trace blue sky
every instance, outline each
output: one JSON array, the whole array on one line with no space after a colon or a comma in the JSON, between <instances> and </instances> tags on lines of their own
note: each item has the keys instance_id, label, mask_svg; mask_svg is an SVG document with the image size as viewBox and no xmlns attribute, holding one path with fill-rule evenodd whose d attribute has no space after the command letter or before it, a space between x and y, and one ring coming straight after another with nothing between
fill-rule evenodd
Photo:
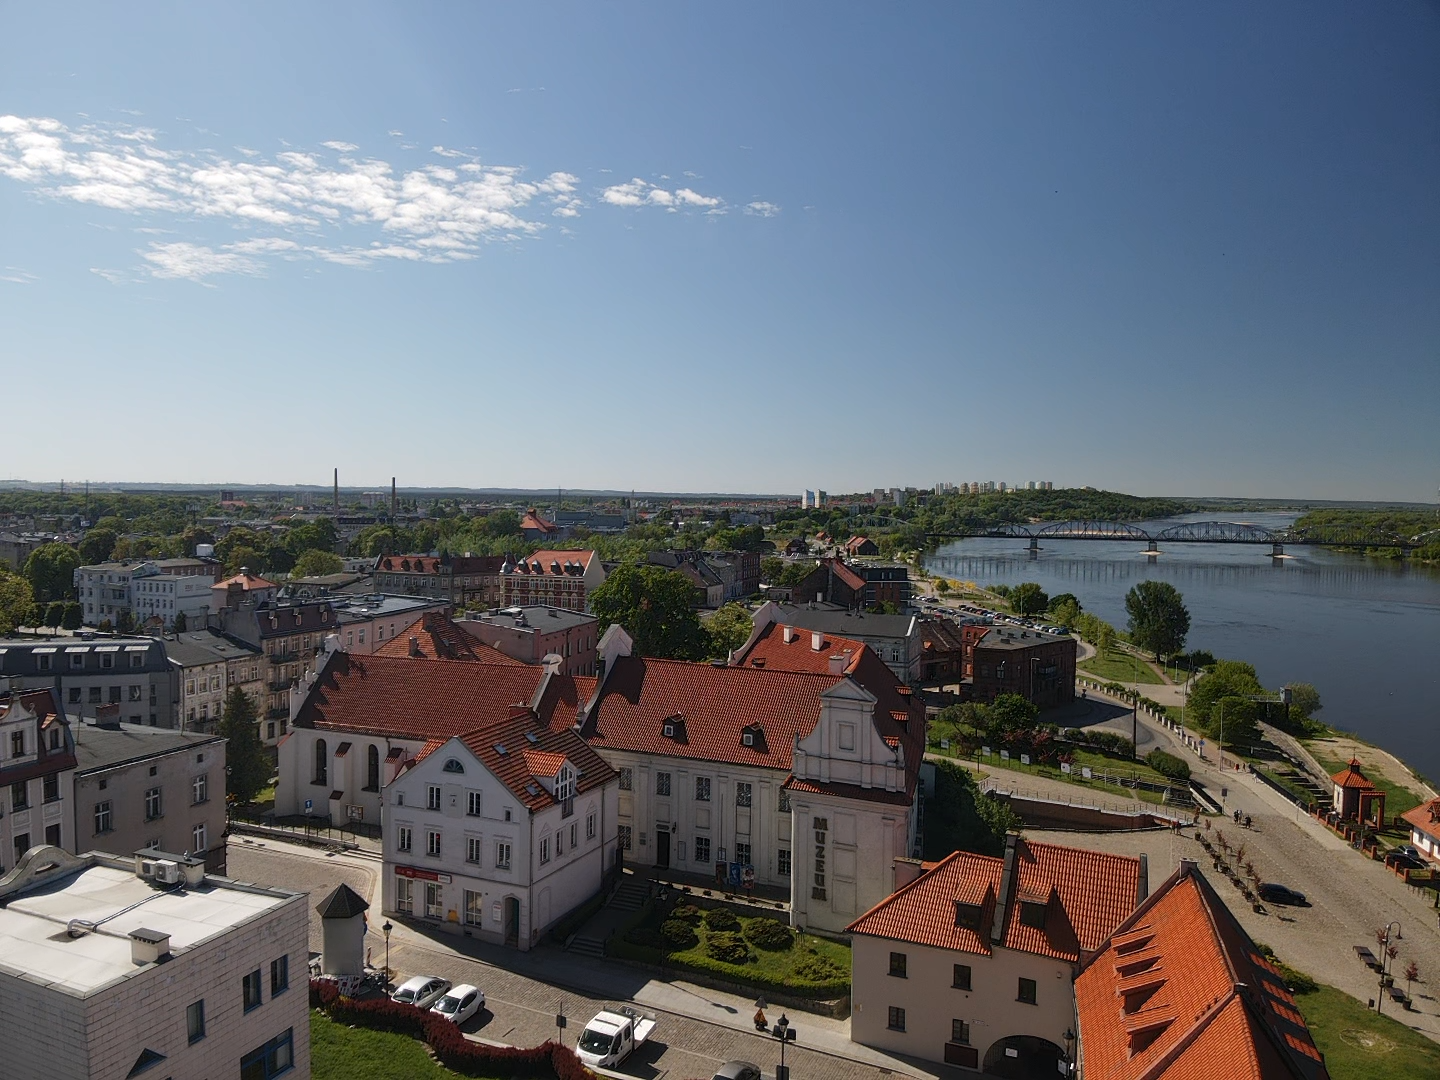
<instances>
[{"instance_id":1,"label":"blue sky","mask_svg":"<svg viewBox=\"0 0 1440 1080\"><path fill-rule=\"evenodd\" d=\"M337 464L343 483L751 491L1037 478L1147 493L1429 500L1440 482L1440 17L1434 4L996 5L177 5L68 7L0 4L0 393L12 423L0 474L31 479L326 483Z\"/></svg>"}]
</instances>

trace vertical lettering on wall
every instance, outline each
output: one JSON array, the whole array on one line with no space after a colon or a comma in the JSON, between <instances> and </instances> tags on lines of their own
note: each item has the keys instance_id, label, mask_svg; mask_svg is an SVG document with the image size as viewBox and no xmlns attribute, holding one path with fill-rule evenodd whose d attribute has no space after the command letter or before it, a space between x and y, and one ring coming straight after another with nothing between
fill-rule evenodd
<instances>
[{"instance_id":1,"label":"vertical lettering on wall","mask_svg":"<svg viewBox=\"0 0 1440 1080\"><path fill-rule=\"evenodd\" d=\"M823 817L814 817L813 823L815 850L812 892L812 900L827 900L826 877L826 842L828 830L828 819Z\"/></svg>"}]
</instances>

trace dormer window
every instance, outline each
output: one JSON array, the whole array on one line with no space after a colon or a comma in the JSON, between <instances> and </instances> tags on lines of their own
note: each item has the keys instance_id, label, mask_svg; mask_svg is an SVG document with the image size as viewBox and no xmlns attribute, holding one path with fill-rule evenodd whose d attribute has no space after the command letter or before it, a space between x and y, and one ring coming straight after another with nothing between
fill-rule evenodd
<instances>
[{"instance_id":1,"label":"dormer window","mask_svg":"<svg viewBox=\"0 0 1440 1080\"><path fill-rule=\"evenodd\" d=\"M670 738L674 736L675 729L673 724L669 723L663 724L662 732L665 737Z\"/></svg>"},{"instance_id":2,"label":"dormer window","mask_svg":"<svg viewBox=\"0 0 1440 1080\"><path fill-rule=\"evenodd\" d=\"M955 906L955 923L956 927L972 929L976 931L980 930L983 914L982 906L956 901Z\"/></svg>"},{"instance_id":3,"label":"dormer window","mask_svg":"<svg viewBox=\"0 0 1440 1080\"><path fill-rule=\"evenodd\" d=\"M748 747L754 745L754 733L750 731L746 731L742 733L741 741L743 745Z\"/></svg>"},{"instance_id":4,"label":"dormer window","mask_svg":"<svg viewBox=\"0 0 1440 1080\"><path fill-rule=\"evenodd\" d=\"M573 797L574 791L574 773L570 766L567 764L562 766L556 775L555 788L555 797L557 801L563 802Z\"/></svg>"},{"instance_id":5,"label":"dormer window","mask_svg":"<svg viewBox=\"0 0 1440 1080\"><path fill-rule=\"evenodd\" d=\"M1042 903L1022 901L1020 905L1020 921L1022 925L1043 930L1046 921L1047 905Z\"/></svg>"}]
</instances>

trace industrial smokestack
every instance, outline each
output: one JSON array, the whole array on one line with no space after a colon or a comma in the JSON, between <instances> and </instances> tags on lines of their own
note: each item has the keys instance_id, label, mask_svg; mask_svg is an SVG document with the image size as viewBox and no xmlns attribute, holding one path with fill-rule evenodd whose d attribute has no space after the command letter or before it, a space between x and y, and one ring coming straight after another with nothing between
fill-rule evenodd
<instances>
[{"instance_id":1,"label":"industrial smokestack","mask_svg":"<svg viewBox=\"0 0 1440 1080\"><path fill-rule=\"evenodd\" d=\"M392 476L391 509L391 514L393 520L398 514L398 505L396 483L396 478Z\"/></svg>"},{"instance_id":2,"label":"industrial smokestack","mask_svg":"<svg viewBox=\"0 0 1440 1080\"><path fill-rule=\"evenodd\" d=\"M333 493L334 513L338 519L340 511L340 503L338 485L338 466L334 470L334 482Z\"/></svg>"}]
</instances>

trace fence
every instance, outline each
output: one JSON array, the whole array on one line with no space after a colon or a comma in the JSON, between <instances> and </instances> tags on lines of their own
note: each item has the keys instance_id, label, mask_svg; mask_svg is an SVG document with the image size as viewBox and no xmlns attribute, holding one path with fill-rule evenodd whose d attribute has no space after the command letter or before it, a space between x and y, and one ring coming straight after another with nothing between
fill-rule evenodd
<instances>
[{"instance_id":1,"label":"fence","mask_svg":"<svg viewBox=\"0 0 1440 1080\"><path fill-rule=\"evenodd\" d=\"M242 811L231 811L230 826L232 830L260 835L277 836L311 843L320 842L343 843L353 847L362 846L357 842L362 838L376 842L381 840L380 826L348 821L339 825L332 824L328 815L311 817L298 821L291 819L277 819L271 814L249 814Z\"/></svg>"}]
</instances>

